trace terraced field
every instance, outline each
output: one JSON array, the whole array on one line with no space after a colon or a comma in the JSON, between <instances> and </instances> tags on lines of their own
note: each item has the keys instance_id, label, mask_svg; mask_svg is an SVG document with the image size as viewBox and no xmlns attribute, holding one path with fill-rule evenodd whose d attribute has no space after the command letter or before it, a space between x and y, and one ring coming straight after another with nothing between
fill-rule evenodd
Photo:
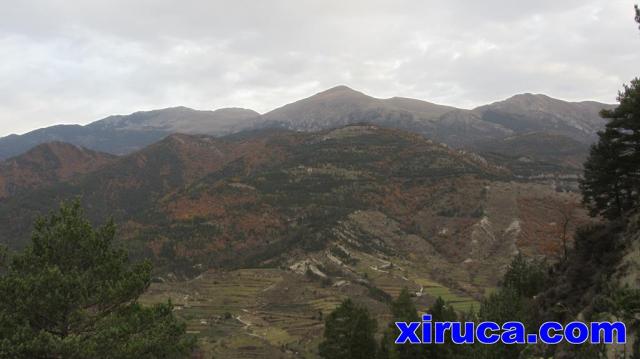
<instances>
[{"instance_id":1,"label":"terraced field","mask_svg":"<svg viewBox=\"0 0 640 359\"><path fill-rule=\"evenodd\" d=\"M426 277L420 266L399 257L389 257L346 248L336 244L348 252L350 264L345 263L327 251L316 252L307 259L308 263L316 263L321 269L332 273L324 279L315 275L296 273L290 269L242 269L231 271L208 271L191 280L182 282L155 282L141 300L144 304L150 304L171 300L178 316L187 322L189 332L198 337L202 354L205 358L317 358L316 349L322 336L324 317L348 297L367 306L379 321L379 328L385 328L391 317L384 297L372 294L372 288L382 291L389 298L395 298L405 286L414 293L419 311L426 311L437 297L441 297L452 304L456 310L465 311L478 306L478 302L472 298Z\"/></svg>"},{"instance_id":2,"label":"terraced field","mask_svg":"<svg viewBox=\"0 0 640 359\"><path fill-rule=\"evenodd\" d=\"M472 308L479 308L479 302L471 297L442 285L431 279L425 277L425 272L421 271L421 268L414 263L398 258L393 258L388 262L378 259L373 256L362 253L352 252L352 255L358 258L358 265L355 270L362 270L376 287L382 290L390 295L394 298L398 296L401 290L406 287L413 292L419 298L424 296L426 300L417 300L418 310L427 311L428 305L436 298L440 297L450 304L458 311L467 311Z\"/></svg>"},{"instance_id":3,"label":"terraced field","mask_svg":"<svg viewBox=\"0 0 640 359\"><path fill-rule=\"evenodd\" d=\"M243 269L229 272L208 272L188 282L154 283L140 301L146 304L151 304L171 300L178 316L187 322L189 332L197 336L205 357L237 358L280 357L295 357L303 353L306 357L312 355L317 343L313 343L321 336L323 324L322 316L335 308L344 297L303 276L276 269Z\"/></svg>"},{"instance_id":4,"label":"terraced field","mask_svg":"<svg viewBox=\"0 0 640 359\"><path fill-rule=\"evenodd\" d=\"M453 306L456 311L464 312L474 308L479 308L479 302L467 296L455 293L451 289L424 278L417 278L413 280L421 286L422 292L424 294L435 298L440 297L448 303Z\"/></svg>"}]
</instances>

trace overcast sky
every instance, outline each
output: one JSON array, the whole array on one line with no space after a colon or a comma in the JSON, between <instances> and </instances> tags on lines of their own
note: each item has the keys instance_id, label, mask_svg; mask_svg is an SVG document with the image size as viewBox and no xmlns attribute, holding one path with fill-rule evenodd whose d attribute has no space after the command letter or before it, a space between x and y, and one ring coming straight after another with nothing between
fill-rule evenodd
<instances>
[{"instance_id":1,"label":"overcast sky","mask_svg":"<svg viewBox=\"0 0 640 359\"><path fill-rule=\"evenodd\" d=\"M246 106L261 113L342 83L376 97L404 96L467 108L505 98L521 92L543 93L563 99L613 102L622 83L640 75L640 33L633 19L633 0L542 0L530 1L498 0L471 1L451 0L229 0L103 0L0 0L0 136L59 123L87 123L112 114L126 114L134 111L182 105L199 109Z\"/></svg>"}]
</instances>

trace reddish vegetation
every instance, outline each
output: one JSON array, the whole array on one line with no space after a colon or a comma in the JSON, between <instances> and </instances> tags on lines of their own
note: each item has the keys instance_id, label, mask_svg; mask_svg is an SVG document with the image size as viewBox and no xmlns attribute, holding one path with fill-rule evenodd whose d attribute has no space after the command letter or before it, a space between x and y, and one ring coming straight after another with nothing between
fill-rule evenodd
<instances>
[{"instance_id":1,"label":"reddish vegetation","mask_svg":"<svg viewBox=\"0 0 640 359\"><path fill-rule=\"evenodd\" d=\"M256 193L247 189L243 190L229 189L224 183L212 188L219 191L212 193L202 193L194 198L186 197L179 197L175 199L166 206L166 210L172 219L179 221L186 221L198 218L205 218L216 223L221 232L213 237L208 239L205 248L193 249L181 245L176 248L176 255L188 257L208 253L212 253L222 250L230 244L234 250L250 249L263 244L266 233L283 229L283 222L274 209L264 204L258 203ZM238 235L243 236L241 241L235 240ZM251 210L242 210L247 206L251 206ZM221 187L226 187L225 191L221 191Z\"/></svg>"},{"instance_id":2,"label":"reddish vegetation","mask_svg":"<svg viewBox=\"0 0 640 359\"><path fill-rule=\"evenodd\" d=\"M0 198L10 196L21 191L48 186L60 181L73 181L76 176L94 171L114 161L116 157L110 155L89 150L65 143L53 142L37 146L22 155L0 162Z\"/></svg>"},{"instance_id":3,"label":"reddish vegetation","mask_svg":"<svg viewBox=\"0 0 640 359\"><path fill-rule=\"evenodd\" d=\"M231 152L233 158L243 158L245 167L244 175L248 175L254 172L258 169L266 164L280 162L284 161L287 157L287 153L280 147L269 143L270 138L263 138L258 140L242 142L235 146Z\"/></svg>"},{"instance_id":4,"label":"reddish vegetation","mask_svg":"<svg viewBox=\"0 0 640 359\"><path fill-rule=\"evenodd\" d=\"M562 256L563 250L563 235L570 243L577 228L591 221L585 211L580 205L579 199L575 197L563 199L554 197L534 198L519 198L518 207L522 217L521 227L522 231L518 241L518 246L525 248L535 254L556 257Z\"/></svg>"},{"instance_id":5,"label":"reddish vegetation","mask_svg":"<svg viewBox=\"0 0 640 359\"><path fill-rule=\"evenodd\" d=\"M173 202L167 204L166 210L173 219L180 220L189 220L197 217L206 218L220 218L228 215L227 208L231 208L238 205L255 203L256 199L255 193L232 193L227 195L203 193L196 198L180 197L176 198Z\"/></svg>"},{"instance_id":6,"label":"reddish vegetation","mask_svg":"<svg viewBox=\"0 0 640 359\"><path fill-rule=\"evenodd\" d=\"M297 251L322 249L356 210L379 214L356 223L366 232L377 221L392 223L393 231L380 230L380 240L394 240L388 247L392 252L404 253L417 261L426 258L434 259L430 265L437 266L444 263L497 267L514 253L513 241L518 238L517 247L534 254L559 255L562 244L559 226L550 225L561 216L548 207L556 198L551 191L548 198L528 198L520 199L515 206L519 185L501 181L502 170L473 155L468 155L425 140L419 136L372 126L353 126L317 134L280 132L270 132L242 137L216 138L205 136L173 135L136 153L115 160L68 145L55 149L45 147L2 165L14 171L0 172L0 189L11 188L8 180L15 182L26 176L35 183L24 181L23 185L36 187L64 179L75 180L75 176L96 169L101 169L80 181L69 193L82 193L86 201L105 213L117 213L121 222L121 235L128 241L144 240L136 245L157 258L184 258L180 268L199 263L224 266L256 257L253 265L267 263L277 257L287 258ZM509 223L522 224L521 234L513 234L521 229L507 230ZM578 223L571 220L566 233L569 237ZM434 273L446 278L445 268L434 267ZM358 236L360 232L349 230L340 235ZM364 243L368 243L368 234L362 237ZM574 213L567 206L571 219Z\"/></svg>"}]
</instances>

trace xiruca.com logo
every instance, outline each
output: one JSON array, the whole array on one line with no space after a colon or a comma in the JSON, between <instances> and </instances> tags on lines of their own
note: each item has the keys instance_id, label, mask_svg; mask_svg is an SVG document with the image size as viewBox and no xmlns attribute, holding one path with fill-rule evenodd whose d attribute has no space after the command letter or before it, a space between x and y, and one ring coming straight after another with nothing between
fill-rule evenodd
<instances>
[{"instance_id":1,"label":"xiruca.com logo","mask_svg":"<svg viewBox=\"0 0 640 359\"><path fill-rule=\"evenodd\" d=\"M539 342L553 345L565 341L571 344L581 344L585 343L600 344L626 344L626 325L622 322L593 322L587 323L574 321L564 325L558 322L546 322L541 325L536 333L527 333L523 323L514 321L506 322L501 325L495 322L432 322L432 315L426 314L422 316L422 322L399 322L395 323L400 332L395 341L396 344L444 344L448 337L453 344L495 344L500 342L506 344L535 344Z\"/></svg>"}]
</instances>

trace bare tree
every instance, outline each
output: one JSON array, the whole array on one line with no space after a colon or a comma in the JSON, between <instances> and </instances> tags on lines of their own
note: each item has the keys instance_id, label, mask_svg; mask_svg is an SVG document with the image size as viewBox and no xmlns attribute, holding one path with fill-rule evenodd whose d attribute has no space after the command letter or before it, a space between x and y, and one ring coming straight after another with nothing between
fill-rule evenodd
<instances>
[{"instance_id":1,"label":"bare tree","mask_svg":"<svg viewBox=\"0 0 640 359\"><path fill-rule=\"evenodd\" d=\"M554 219L554 225L553 236L561 241L563 251L562 258L566 261L569 251L568 242L572 235L574 230L580 223L580 206L578 201L567 198L551 198L547 197L542 200L542 205Z\"/></svg>"},{"instance_id":2,"label":"bare tree","mask_svg":"<svg viewBox=\"0 0 640 359\"><path fill-rule=\"evenodd\" d=\"M639 23L637 24L640 24L640 7L639 9L638 5L634 5L635 9L635 21ZM640 26L639 27L640 29Z\"/></svg>"},{"instance_id":3,"label":"bare tree","mask_svg":"<svg viewBox=\"0 0 640 359\"><path fill-rule=\"evenodd\" d=\"M567 261L568 253L568 247L567 242L569 234L569 229L575 219L575 212L578 207L576 203L570 201L564 200L566 201L559 202L553 207L558 216L559 221L558 225L558 236L562 242L563 248L563 260Z\"/></svg>"}]
</instances>

